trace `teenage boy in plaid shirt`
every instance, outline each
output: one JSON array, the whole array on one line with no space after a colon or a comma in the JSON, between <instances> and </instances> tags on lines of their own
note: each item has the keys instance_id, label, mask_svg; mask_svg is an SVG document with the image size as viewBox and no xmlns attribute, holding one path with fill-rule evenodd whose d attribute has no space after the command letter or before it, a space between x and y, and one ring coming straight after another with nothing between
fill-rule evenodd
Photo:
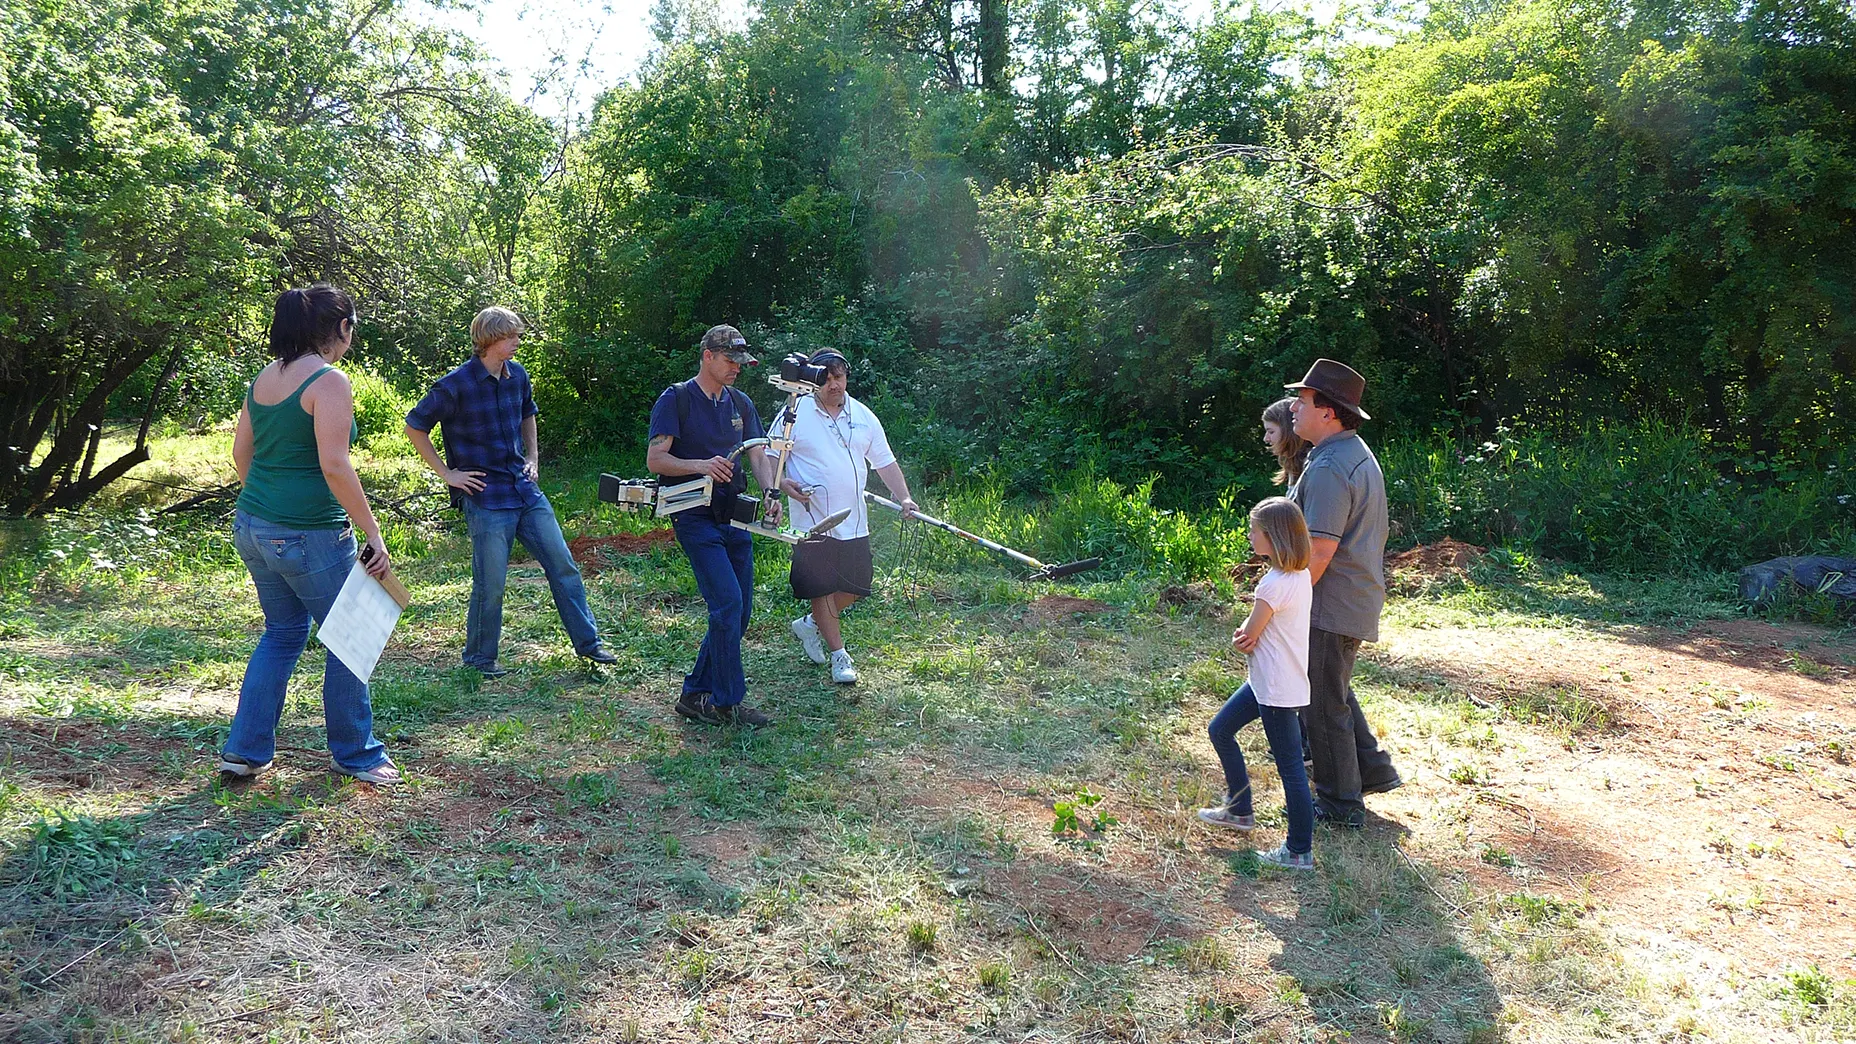
<instances>
[{"instance_id":1,"label":"teenage boy in plaid shirt","mask_svg":"<svg viewBox=\"0 0 1856 1044\"><path fill-rule=\"evenodd\" d=\"M474 357L442 377L406 418L406 434L428 467L450 487L460 492L472 545L473 580L462 661L492 679L509 673L497 658L511 542L518 539L543 568L561 620L579 656L607 665L618 659L601 645L579 570L567 547L556 515L538 485L537 411L528 374L513 358L525 330L522 320L511 310L493 306L478 313L471 323ZM442 423L447 455L441 462L429 433Z\"/></svg>"}]
</instances>

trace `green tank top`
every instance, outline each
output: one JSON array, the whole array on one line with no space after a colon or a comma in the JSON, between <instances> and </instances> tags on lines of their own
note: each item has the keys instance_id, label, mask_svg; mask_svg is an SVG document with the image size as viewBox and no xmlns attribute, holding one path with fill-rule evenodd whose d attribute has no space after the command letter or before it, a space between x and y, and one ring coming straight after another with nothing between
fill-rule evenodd
<instances>
[{"instance_id":1,"label":"green tank top","mask_svg":"<svg viewBox=\"0 0 1856 1044\"><path fill-rule=\"evenodd\" d=\"M314 430L314 418L300 407L300 398L306 389L334 367L325 365L306 378L287 398L273 405L258 404L253 393L255 382L247 388L246 407L254 435L253 458L236 507L267 522L302 530L342 529L349 521L323 476ZM358 425L351 421L350 446L358 436Z\"/></svg>"}]
</instances>

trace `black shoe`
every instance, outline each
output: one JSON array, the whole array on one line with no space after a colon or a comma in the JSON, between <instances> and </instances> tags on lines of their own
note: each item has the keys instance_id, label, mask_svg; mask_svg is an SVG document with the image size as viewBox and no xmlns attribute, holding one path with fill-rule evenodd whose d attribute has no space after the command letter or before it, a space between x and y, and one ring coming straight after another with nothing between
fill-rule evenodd
<instances>
[{"instance_id":1,"label":"black shoe","mask_svg":"<svg viewBox=\"0 0 1856 1044\"><path fill-rule=\"evenodd\" d=\"M595 664L608 665L619 663L618 658L614 653L602 646L597 646L591 651L582 655Z\"/></svg>"},{"instance_id":2,"label":"black shoe","mask_svg":"<svg viewBox=\"0 0 1856 1044\"><path fill-rule=\"evenodd\" d=\"M1364 785L1362 789L1362 794L1385 794L1400 788L1403 784L1402 778L1395 773L1389 780L1380 783Z\"/></svg>"},{"instance_id":3,"label":"black shoe","mask_svg":"<svg viewBox=\"0 0 1856 1044\"><path fill-rule=\"evenodd\" d=\"M1325 823L1338 827L1351 830L1362 830L1365 824L1364 813L1359 811L1343 814L1333 812L1318 803L1314 808L1314 820L1318 823Z\"/></svg>"},{"instance_id":4,"label":"black shoe","mask_svg":"<svg viewBox=\"0 0 1856 1044\"><path fill-rule=\"evenodd\" d=\"M476 667L486 680L498 679L509 674L510 670L498 661L489 665Z\"/></svg>"}]
</instances>

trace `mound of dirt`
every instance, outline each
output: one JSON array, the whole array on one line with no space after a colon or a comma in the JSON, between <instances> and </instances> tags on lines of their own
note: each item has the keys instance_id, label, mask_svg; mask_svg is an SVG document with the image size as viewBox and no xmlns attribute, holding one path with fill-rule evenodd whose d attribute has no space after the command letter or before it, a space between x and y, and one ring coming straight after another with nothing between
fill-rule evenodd
<instances>
[{"instance_id":1,"label":"mound of dirt","mask_svg":"<svg viewBox=\"0 0 1856 1044\"><path fill-rule=\"evenodd\" d=\"M1196 582L1189 585L1170 585L1163 589L1157 597L1156 609L1163 614L1176 610L1181 613L1202 614L1217 616L1227 614L1230 610L1211 585L1204 582Z\"/></svg>"},{"instance_id":2,"label":"mound of dirt","mask_svg":"<svg viewBox=\"0 0 1856 1044\"><path fill-rule=\"evenodd\" d=\"M1433 544L1420 546L1388 557L1385 562L1389 588L1395 593L1409 593L1439 582L1466 577L1468 570L1486 553L1486 549L1448 538Z\"/></svg>"},{"instance_id":3,"label":"mound of dirt","mask_svg":"<svg viewBox=\"0 0 1856 1044\"><path fill-rule=\"evenodd\" d=\"M1248 591L1264 576L1268 569L1268 563L1260 558L1230 566L1228 574L1234 585L1241 591Z\"/></svg>"},{"instance_id":4,"label":"mound of dirt","mask_svg":"<svg viewBox=\"0 0 1856 1044\"><path fill-rule=\"evenodd\" d=\"M646 554L656 547L674 540L674 532L668 528L652 530L638 534L628 533L605 536L584 536L568 541L570 553L586 575L595 576L617 556Z\"/></svg>"}]
</instances>

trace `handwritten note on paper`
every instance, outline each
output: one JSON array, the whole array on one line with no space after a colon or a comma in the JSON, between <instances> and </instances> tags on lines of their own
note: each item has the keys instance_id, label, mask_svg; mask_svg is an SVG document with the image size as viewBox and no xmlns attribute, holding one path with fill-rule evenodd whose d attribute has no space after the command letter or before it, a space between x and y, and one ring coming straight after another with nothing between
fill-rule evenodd
<instances>
[{"instance_id":1,"label":"handwritten note on paper","mask_svg":"<svg viewBox=\"0 0 1856 1044\"><path fill-rule=\"evenodd\" d=\"M366 573L365 569L357 560L316 635L363 684L368 681L388 641L402 611L402 605L387 588Z\"/></svg>"}]
</instances>

